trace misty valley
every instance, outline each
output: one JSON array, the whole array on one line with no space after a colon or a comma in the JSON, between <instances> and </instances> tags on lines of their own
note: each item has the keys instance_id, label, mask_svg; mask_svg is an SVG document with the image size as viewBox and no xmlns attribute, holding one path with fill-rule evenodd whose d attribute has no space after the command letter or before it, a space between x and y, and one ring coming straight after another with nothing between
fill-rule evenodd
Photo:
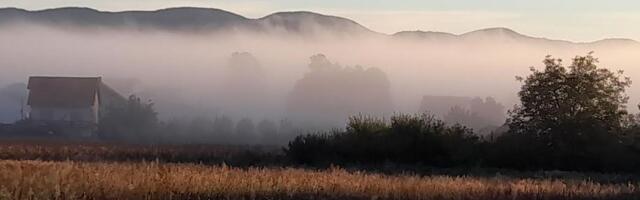
<instances>
[{"instance_id":1,"label":"misty valley","mask_svg":"<svg viewBox=\"0 0 640 200\"><path fill-rule=\"evenodd\" d=\"M640 77L640 43L631 39L611 38L587 43L530 36L502 27L481 29L460 34L429 31L403 31L392 34L378 33L350 19L311 12L277 12L256 19L213 8L179 7L148 11L101 11L89 8L66 7L40 10L0 7L0 199L173 199L637 199L640 195L640 93L633 81Z\"/></svg>"}]
</instances>

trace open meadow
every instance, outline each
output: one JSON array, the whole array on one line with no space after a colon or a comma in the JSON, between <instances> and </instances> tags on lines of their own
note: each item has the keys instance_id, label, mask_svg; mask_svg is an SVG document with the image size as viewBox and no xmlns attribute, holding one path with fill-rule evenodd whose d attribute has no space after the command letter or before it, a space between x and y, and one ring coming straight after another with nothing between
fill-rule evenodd
<instances>
[{"instance_id":1,"label":"open meadow","mask_svg":"<svg viewBox=\"0 0 640 200\"><path fill-rule=\"evenodd\" d=\"M140 145L79 141L73 141L38 139L5 139L0 142L0 159L5 160L31 160L60 161L99 162L103 161L118 162L125 162L152 161L176 163L220 164L224 163L236 166L244 166L271 165L279 163L283 163L283 156L281 151L281 147L271 146L225 145Z\"/></svg>"},{"instance_id":2,"label":"open meadow","mask_svg":"<svg viewBox=\"0 0 640 200\"><path fill-rule=\"evenodd\" d=\"M19 141L0 143L0 195L0 199L485 199L489 200L512 199L638 199L640 193L638 181L600 181L587 178L555 177L515 177L497 174L489 176L453 175L417 175L413 173L402 173L384 174L334 167L326 169L314 169L280 163L282 158L269 158L268 148L193 146L132 146L94 143L55 143ZM252 156L255 163L239 162L227 164L223 161L246 160ZM616 175L601 174L614 179Z\"/></svg>"},{"instance_id":3,"label":"open meadow","mask_svg":"<svg viewBox=\"0 0 640 200\"><path fill-rule=\"evenodd\" d=\"M602 184L586 181L515 179L505 177L483 178L436 176L422 177L407 175L389 176L333 169L322 171L288 168L254 168L242 169L223 166L210 166L191 164L165 164L153 162L127 163L100 163L25 161L0 161L0 194L3 199L488 199L563 199L637 199L640 194L637 184Z\"/></svg>"}]
</instances>

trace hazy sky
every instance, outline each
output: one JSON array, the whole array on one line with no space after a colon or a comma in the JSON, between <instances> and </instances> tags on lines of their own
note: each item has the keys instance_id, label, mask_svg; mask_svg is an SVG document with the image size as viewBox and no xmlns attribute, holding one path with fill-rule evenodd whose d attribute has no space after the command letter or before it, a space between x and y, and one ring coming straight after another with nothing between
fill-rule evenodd
<instances>
[{"instance_id":1,"label":"hazy sky","mask_svg":"<svg viewBox=\"0 0 640 200\"><path fill-rule=\"evenodd\" d=\"M636 0L506 0L397 0L334 0L314 1L290 0L134 0L0 0L0 7L17 7L33 10L69 6L80 6L112 11L131 10L150 10L169 7L182 6L213 7L228 10L249 17L256 18L278 11L305 10L350 18L376 31L390 33L405 30L424 30L462 33L482 28L493 27L507 27L528 35L577 41L590 41L606 38L628 38L640 40L640 1Z\"/></svg>"}]
</instances>

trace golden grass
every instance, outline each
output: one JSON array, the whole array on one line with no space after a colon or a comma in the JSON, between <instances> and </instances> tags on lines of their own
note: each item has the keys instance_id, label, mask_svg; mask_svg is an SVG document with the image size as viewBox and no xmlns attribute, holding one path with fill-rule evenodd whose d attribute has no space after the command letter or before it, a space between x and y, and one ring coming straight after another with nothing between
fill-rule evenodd
<instances>
[{"instance_id":1,"label":"golden grass","mask_svg":"<svg viewBox=\"0 0 640 200\"><path fill-rule=\"evenodd\" d=\"M134 145L116 144L80 141L78 142L60 141L38 140L0 140L0 160L33 160L64 161L68 160L79 161L154 161L182 163L204 163L213 164L228 163L236 165L251 165L272 164L268 162L280 162L282 155L279 147L259 146L203 145Z\"/></svg>"},{"instance_id":2,"label":"golden grass","mask_svg":"<svg viewBox=\"0 0 640 200\"><path fill-rule=\"evenodd\" d=\"M357 172L349 172L339 169L321 171L287 168L254 168L242 169L223 166L210 166L191 164L171 164L150 162L124 163L75 162L15 161L0 161L0 198L5 199L469 199L494 200L510 199L639 199L640 195L637 183L619 184L602 184L584 181L540 180L526 179L453 177L444 176L422 177L408 175L390 176Z\"/></svg>"}]
</instances>

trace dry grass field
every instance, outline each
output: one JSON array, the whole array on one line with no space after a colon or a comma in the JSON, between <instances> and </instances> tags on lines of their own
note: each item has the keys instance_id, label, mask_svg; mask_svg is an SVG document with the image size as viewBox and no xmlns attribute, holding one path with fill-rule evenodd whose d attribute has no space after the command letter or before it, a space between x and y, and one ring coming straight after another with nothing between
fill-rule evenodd
<instances>
[{"instance_id":1,"label":"dry grass field","mask_svg":"<svg viewBox=\"0 0 640 200\"><path fill-rule=\"evenodd\" d=\"M486 174L482 176L449 176L456 173L432 173L426 176L399 172L384 174L335 168L324 170L296 168L283 162L278 148L229 146L169 146L140 146L82 142L16 141L5 140L0 142L0 199L195 199L392 199L485 199L489 200L514 199L532 200L547 199L551 200L580 199L640 199L640 183L636 179L620 175L602 174L588 174L560 172L506 175Z\"/></svg>"},{"instance_id":2,"label":"dry grass field","mask_svg":"<svg viewBox=\"0 0 640 200\"><path fill-rule=\"evenodd\" d=\"M0 160L15 160L78 161L89 162L112 161L128 162L132 161L136 162L141 161L156 161L174 163L192 163L215 164L225 163L236 166L272 165L275 163L281 163L282 156L281 147L249 146L213 145L130 145L80 141L72 142L68 141L38 140L30 139L28 140L0 140Z\"/></svg>"},{"instance_id":3,"label":"dry grass field","mask_svg":"<svg viewBox=\"0 0 640 200\"><path fill-rule=\"evenodd\" d=\"M512 179L504 177L483 178L437 176L423 177L407 175L391 176L333 169L322 171L286 168L254 168L242 169L223 166L211 166L192 164L173 164L153 162L108 163L64 161L60 162L40 161L16 161L6 160L0 162L0 198L5 199L453 199L484 199L488 200L515 199L555 199L559 200L576 199L640 199L640 185L631 183L623 184L603 184L586 181Z\"/></svg>"}]
</instances>

